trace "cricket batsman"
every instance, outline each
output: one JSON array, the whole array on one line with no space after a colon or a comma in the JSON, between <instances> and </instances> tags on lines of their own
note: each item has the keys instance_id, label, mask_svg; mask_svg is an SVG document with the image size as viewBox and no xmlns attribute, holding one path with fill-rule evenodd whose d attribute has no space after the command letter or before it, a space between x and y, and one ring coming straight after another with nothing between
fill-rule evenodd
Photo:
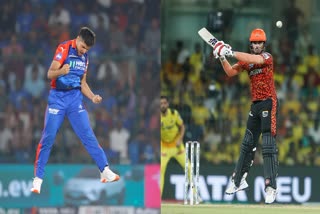
<instances>
[{"instance_id":1,"label":"cricket batsman","mask_svg":"<svg viewBox=\"0 0 320 214\"><path fill-rule=\"evenodd\" d=\"M277 193L277 185L276 180L278 173L278 149L276 143L277 120L278 108L278 102L273 75L274 71L273 60L273 56L269 53L265 51L265 45L267 38L263 29L257 28L252 31L249 37L250 47L250 53L232 51L230 46L221 41L215 44L213 53L215 57L220 59L221 64L226 74L231 77L246 71L250 79L251 95L251 107L248 114L247 125L240 151L239 158L232 175L232 178L226 191L227 194L233 194L241 190L248 188L246 177L253 162L257 144L262 134L262 150L266 197L264 203L269 204L275 201ZM239 61L231 66L226 57L232 57Z\"/></svg>"}]
</instances>

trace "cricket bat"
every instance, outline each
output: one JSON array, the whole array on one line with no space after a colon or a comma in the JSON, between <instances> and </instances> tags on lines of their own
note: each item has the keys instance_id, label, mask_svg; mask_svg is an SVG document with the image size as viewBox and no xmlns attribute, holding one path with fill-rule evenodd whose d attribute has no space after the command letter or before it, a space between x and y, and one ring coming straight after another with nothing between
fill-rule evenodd
<instances>
[{"instance_id":1,"label":"cricket bat","mask_svg":"<svg viewBox=\"0 0 320 214\"><path fill-rule=\"evenodd\" d=\"M212 47L214 47L214 46L219 40L212 35L204 26L203 28L198 31L199 36L208 44Z\"/></svg>"}]
</instances>

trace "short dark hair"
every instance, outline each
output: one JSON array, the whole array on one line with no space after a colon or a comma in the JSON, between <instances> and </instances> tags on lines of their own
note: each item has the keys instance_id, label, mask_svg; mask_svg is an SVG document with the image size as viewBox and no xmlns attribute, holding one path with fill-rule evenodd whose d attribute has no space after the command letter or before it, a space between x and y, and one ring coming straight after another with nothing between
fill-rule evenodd
<instances>
[{"instance_id":1,"label":"short dark hair","mask_svg":"<svg viewBox=\"0 0 320 214\"><path fill-rule=\"evenodd\" d=\"M167 99L165 100L169 101L168 96L162 95L161 95L160 99Z\"/></svg>"},{"instance_id":2,"label":"short dark hair","mask_svg":"<svg viewBox=\"0 0 320 214\"><path fill-rule=\"evenodd\" d=\"M80 30L78 35L82 38L85 44L90 47L94 45L95 43L95 39L96 35L95 34L90 28L86 27L82 27Z\"/></svg>"}]
</instances>

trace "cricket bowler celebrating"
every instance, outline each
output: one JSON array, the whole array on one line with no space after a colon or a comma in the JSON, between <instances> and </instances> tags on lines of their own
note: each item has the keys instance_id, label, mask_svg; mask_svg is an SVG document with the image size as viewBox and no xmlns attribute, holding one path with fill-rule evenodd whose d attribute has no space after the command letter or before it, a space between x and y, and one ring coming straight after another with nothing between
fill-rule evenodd
<instances>
[{"instance_id":1,"label":"cricket bowler celebrating","mask_svg":"<svg viewBox=\"0 0 320 214\"><path fill-rule=\"evenodd\" d=\"M86 27L82 27L78 35L75 39L66 41L58 45L49 69L46 76L51 80L51 87L48 98L48 103L45 115L44 127L41 139L36 150L36 157L34 165L34 173L35 177L33 181L33 185L31 191L40 195L40 193L45 171L45 167L48 161L50 153L56 137L57 133L63 122L65 117L69 119L71 126L100 171L101 177L101 182L111 182L119 180L120 176L111 171L107 158L103 150L99 144L95 135L91 127L87 111L83 104L83 96L85 96L95 104L99 104L102 100L101 96L92 92L86 80L87 72L89 62L87 52L95 43L95 33L90 29Z\"/></svg>"}]
</instances>

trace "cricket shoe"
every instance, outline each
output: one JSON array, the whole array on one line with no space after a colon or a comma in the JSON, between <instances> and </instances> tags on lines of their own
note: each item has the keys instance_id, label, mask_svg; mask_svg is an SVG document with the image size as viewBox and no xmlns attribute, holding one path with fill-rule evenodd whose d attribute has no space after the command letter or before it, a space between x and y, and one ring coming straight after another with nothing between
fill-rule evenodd
<instances>
[{"instance_id":1,"label":"cricket shoe","mask_svg":"<svg viewBox=\"0 0 320 214\"><path fill-rule=\"evenodd\" d=\"M265 203L268 204L270 204L274 202L276 198L277 193L276 189L273 188L269 186L266 189Z\"/></svg>"},{"instance_id":2,"label":"cricket shoe","mask_svg":"<svg viewBox=\"0 0 320 214\"><path fill-rule=\"evenodd\" d=\"M108 182L112 182L116 181L120 179L120 176L111 171L108 166L106 166L101 174L101 182L104 183Z\"/></svg>"},{"instance_id":3,"label":"cricket shoe","mask_svg":"<svg viewBox=\"0 0 320 214\"><path fill-rule=\"evenodd\" d=\"M36 176L33 180L33 187L31 188L31 192L35 193L40 194L41 187L43 180L37 177Z\"/></svg>"},{"instance_id":4,"label":"cricket shoe","mask_svg":"<svg viewBox=\"0 0 320 214\"><path fill-rule=\"evenodd\" d=\"M240 182L240 183L239 187L236 186L233 178L231 178L229 185L225 192L225 193L231 195L229 194L233 194L239 191L247 189L249 185L247 183L245 179L246 179L247 173L245 173L242 178Z\"/></svg>"}]
</instances>

